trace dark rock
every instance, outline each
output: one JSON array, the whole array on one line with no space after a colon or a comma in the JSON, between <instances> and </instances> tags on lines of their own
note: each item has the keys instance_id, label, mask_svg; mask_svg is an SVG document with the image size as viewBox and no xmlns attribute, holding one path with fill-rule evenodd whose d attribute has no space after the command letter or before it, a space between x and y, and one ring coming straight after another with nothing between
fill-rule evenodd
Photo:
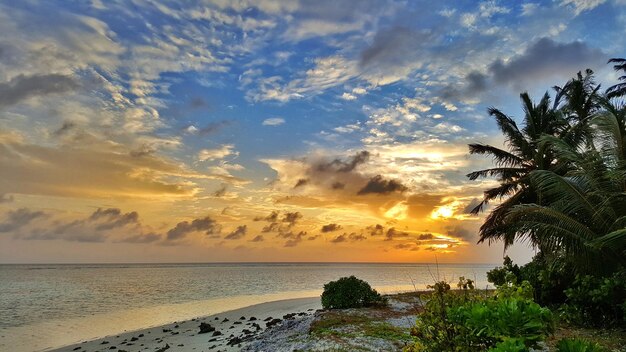
<instances>
[{"instance_id":1,"label":"dark rock","mask_svg":"<svg viewBox=\"0 0 626 352\"><path fill-rule=\"evenodd\" d=\"M215 331L215 328L209 324L202 322L199 326L200 331L199 333L201 334Z\"/></svg>"},{"instance_id":2,"label":"dark rock","mask_svg":"<svg viewBox=\"0 0 626 352\"><path fill-rule=\"evenodd\" d=\"M224 322L228 322L229 320L230 319L225 318L221 321Z\"/></svg>"},{"instance_id":3,"label":"dark rock","mask_svg":"<svg viewBox=\"0 0 626 352\"><path fill-rule=\"evenodd\" d=\"M270 321L274 318L270 316L271 317L266 317L268 318L264 319L264 321L268 322L266 321Z\"/></svg>"},{"instance_id":4,"label":"dark rock","mask_svg":"<svg viewBox=\"0 0 626 352\"><path fill-rule=\"evenodd\" d=\"M137 341L138 339L138 337L133 337L129 340L132 341Z\"/></svg>"},{"instance_id":5,"label":"dark rock","mask_svg":"<svg viewBox=\"0 0 626 352\"><path fill-rule=\"evenodd\" d=\"M181 347L185 346L183 345L185 344L179 344L176 346Z\"/></svg>"},{"instance_id":6,"label":"dark rock","mask_svg":"<svg viewBox=\"0 0 626 352\"><path fill-rule=\"evenodd\" d=\"M164 333L170 332L173 330L169 329L162 329L163 334Z\"/></svg>"},{"instance_id":7,"label":"dark rock","mask_svg":"<svg viewBox=\"0 0 626 352\"><path fill-rule=\"evenodd\" d=\"M80 347L76 347L72 350L75 351L82 349L82 347L78 346Z\"/></svg>"},{"instance_id":8,"label":"dark rock","mask_svg":"<svg viewBox=\"0 0 626 352\"><path fill-rule=\"evenodd\" d=\"M241 316L243 317L240 317L240 320L246 320L245 316Z\"/></svg>"},{"instance_id":9,"label":"dark rock","mask_svg":"<svg viewBox=\"0 0 626 352\"><path fill-rule=\"evenodd\" d=\"M282 322L282 319L275 318L277 319L273 319L267 322L266 325L268 328L276 325Z\"/></svg>"},{"instance_id":10,"label":"dark rock","mask_svg":"<svg viewBox=\"0 0 626 352\"><path fill-rule=\"evenodd\" d=\"M139 334L138 336L139 338L144 337L144 334Z\"/></svg>"},{"instance_id":11,"label":"dark rock","mask_svg":"<svg viewBox=\"0 0 626 352\"><path fill-rule=\"evenodd\" d=\"M296 315L296 313L288 313L290 314L285 314L283 317L283 319L293 319Z\"/></svg>"},{"instance_id":12,"label":"dark rock","mask_svg":"<svg viewBox=\"0 0 626 352\"><path fill-rule=\"evenodd\" d=\"M109 349L113 350L118 348L115 346L111 346Z\"/></svg>"},{"instance_id":13,"label":"dark rock","mask_svg":"<svg viewBox=\"0 0 626 352\"><path fill-rule=\"evenodd\" d=\"M102 341L101 343L102 345L109 344L109 341Z\"/></svg>"},{"instance_id":14,"label":"dark rock","mask_svg":"<svg viewBox=\"0 0 626 352\"><path fill-rule=\"evenodd\" d=\"M253 332L247 329L243 329L242 332L244 334L248 335L253 333Z\"/></svg>"},{"instance_id":15,"label":"dark rock","mask_svg":"<svg viewBox=\"0 0 626 352\"><path fill-rule=\"evenodd\" d=\"M216 331L213 332L212 336L219 336L223 335L222 332L216 330Z\"/></svg>"},{"instance_id":16,"label":"dark rock","mask_svg":"<svg viewBox=\"0 0 626 352\"><path fill-rule=\"evenodd\" d=\"M220 319L217 317L215 317L214 320L216 320L216 321Z\"/></svg>"},{"instance_id":17,"label":"dark rock","mask_svg":"<svg viewBox=\"0 0 626 352\"><path fill-rule=\"evenodd\" d=\"M257 319L257 318L253 316L254 317L250 317L249 320L250 321L256 321Z\"/></svg>"},{"instance_id":18,"label":"dark rock","mask_svg":"<svg viewBox=\"0 0 626 352\"><path fill-rule=\"evenodd\" d=\"M172 332L171 335L177 335L180 333L178 332Z\"/></svg>"},{"instance_id":19,"label":"dark rock","mask_svg":"<svg viewBox=\"0 0 626 352\"><path fill-rule=\"evenodd\" d=\"M227 346L234 346L242 343L243 342L241 338L239 337L233 337L227 342Z\"/></svg>"},{"instance_id":20,"label":"dark rock","mask_svg":"<svg viewBox=\"0 0 626 352\"><path fill-rule=\"evenodd\" d=\"M177 324L173 327L175 328L179 328L179 325Z\"/></svg>"},{"instance_id":21,"label":"dark rock","mask_svg":"<svg viewBox=\"0 0 626 352\"><path fill-rule=\"evenodd\" d=\"M234 327L234 325L232 325L228 328L231 329L235 328Z\"/></svg>"},{"instance_id":22,"label":"dark rock","mask_svg":"<svg viewBox=\"0 0 626 352\"><path fill-rule=\"evenodd\" d=\"M261 326L259 324L255 323L254 322L251 326L257 330L260 330L261 328Z\"/></svg>"},{"instance_id":23,"label":"dark rock","mask_svg":"<svg viewBox=\"0 0 626 352\"><path fill-rule=\"evenodd\" d=\"M310 308L311 309L307 309L307 311L314 311L314 309Z\"/></svg>"},{"instance_id":24,"label":"dark rock","mask_svg":"<svg viewBox=\"0 0 626 352\"><path fill-rule=\"evenodd\" d=\"M239 325L243 323L239 321L236 321L232 324Z\"/></svg>"},{"instance_id":25,"label":"dark rock","mask_svg":"<svg viewBox=\"0 0 626 352\"><path fill-rule=\"evenodd\" d=\"M155 352L163 352L170 348L169 344L165 343L167 344L163 347L156 350Z\"/></svg>"}]
</instances>

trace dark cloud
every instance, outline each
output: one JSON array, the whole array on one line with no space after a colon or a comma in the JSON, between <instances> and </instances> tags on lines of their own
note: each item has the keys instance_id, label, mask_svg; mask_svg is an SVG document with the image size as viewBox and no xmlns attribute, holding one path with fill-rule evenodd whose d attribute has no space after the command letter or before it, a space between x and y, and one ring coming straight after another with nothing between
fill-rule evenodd
<instances>
[{"instance_id":1,"label":"dark cloud","mask_svg":"<svg viewBox=\"0 0 626 352\"><path fill-rule=\"evenodd\" d=\"M375 68L390 70L403 67L415 61L416 53L420 52L426 43L432 42L433 37L433 33L429 31L415 31L403 26L397 26L389 28L385 28L376 33L372 43L360 53L359 65L364 69Z\"/></svg>"},{"instance_id":2,"label":"dark cloud","mask_svg":"<svg viewBox=\"0 0 626 352\"><path fill-rule=\"evenodd\" d=\"M131 243L150 243L158 241L161 239L161 235L156 233L150 233L146 234L141 234L124 238L116 242Z\"/></svg>"},{"instance_id":3,"label":"dark cloud","mask_svg":"<svg viewBox=\"0 0 626 352\"><path fill-rule=\"evenodd\" d=\"M224 239L230 240L234 240L243 238L247 233L247 225L240 225L234 230L225 236Z\"/></svg>"},{"instance_id":4,"label":"dark cloud","mask_svg":"<svg viewBox=\"0 0 626 352\"><path fill-rule=\"evenodd\" d=\"M330 224L324 225L323 225L321 229L322 234L323 233L326 233L336 231L341 229L342 227L341 225L333 223Z\"/></svg>"},{"instance_id":5,"label":"dark cloud","mask_svg":"<svg viewBox=\"0 0 626 352\"><path fill-rule=\"evenodd\" d=\"M217 133L218 132L222 129L232 124L232 121L228 120L224 120L220 121L214 122L208 124L204 127L199 129L196 133L201 136L205 136Z\"/></svg>"},{"instance_id":6,"label":"dark cloud","mask_svg":"<svg viewBox=\"0 0 626 352\"><path fill-rule=\"evenodd\" d=\"M489 77L486 75L477 71L471 71L465 78L465 85L461 86L457 85L448 85L439 92L439 96L446 100L461 100L474 97L485 91L489 88Z\"/></svg>"},{"instance_id":7,"label":"dark cloud","mask_svg":"<svg viewBox=\"0 0 626 352\"><path fill-rule=\"evenodd\" d=\"M340 182L334 182L331 186L332 189L338 190L343 189L345 188L345 184Z\"/></svg>"},{"instance_id":8,"label":"dark cloud","mask_svg":"<svg viewBox=\"0 0 626 352\"><path fill-rule=\"evenodd\" d=\"M98 210L91 215L89 219L93 221L103 219L106 220L96 225L95 229L98 231L108 230L133 224L134 225L138 224L139 217L138 213L134 211L128 213L122 214L121 210L116 208L112 208L103 210L99 208Z\"/></svg>"},{"instance_id":9,"label":"dark cloud","mask_svg":"<svg viewBox=\"0 0 626 352\"><path fill-rule=\"evenodd\" d=\"M332 172L345 173L350 172L357 168L361 164L366 163L370 156L370 154L368 151L360 151L353 156L344 161L340 159L335 159L329 162L324 163L324 162L317 164L316 167L317 171L324 172Z\"/></svg>"},{"instance_id":10,"label":"dark cloud","mask_svg":"<svg viewBox=\"0 0 626 352\"><path fill-rule=\"evenodd\" d=\"M279 213L278 211L272 211L268 216L264 217L256 217L255 216L254 221L259 221L276 222L278 221Z\"/></svg>"},{"instance_id":11,"label":"dark cloud","mask_svg":"<svg viewBox=\"0 0 626 352\"><path fill-rule=\"evenodd\" d=\"M586 43L580 41L576 41L568 43L559 43L547 38L542 38L528 47L523 54L517 56L506 62L499 59L495 61L490 65L489 70L495 82L501 84L516 83L522 81L528 81L537 78L552 77L556 74L563 73L569 76L574 72L596 66L605 61L605 56L600 50L589 47Z\"/></svg>"},{"instance_id":12,"label":"dark cloud","mask_svg":"<svg viewBox=\"0 0 626 352\"><path fill-rule=\"evenodd\" d=\"M264 237L262 235L259 235L255 236L252 240L251 238L250 242L260 242L264 241Z\"/></svg>"},{"instance_id":13,"label":"dark cloud","mask_svg":"<svg viewBox=\"0 0 626 352\"><path fill-rule=\"evenodd\" d=\"M186 221L180 222L173 228L167 232L167 240L177 240L183 238L190 233L195 232L203 231L207 235L212 236L217 235L221 233L221 226L214 220L207 216L207 217L196 219L190 222Z\"/></svg>"},{"instance_id":14,"label":"dark cloud","mask_svg":"<svg viewBox=\"0 0 626 352\"><path fill-rule=\"evenodd\" d=\"M70 131L76 128L77 124L75 122L71 121L64 121L61 127L52 133L56 136L62 136L66 134Z\"/></svg>"},{"instance_id":15,"label":"dark cloud","mask_svg":"<svg viewBox=\"0 0 626 352\"><path fill-rule=\"evenodd\" d=\"M457 225L458 226L450 226L446 227L447 233L448 235L453 237L456 238L470 241L477 240L477 235L476 231L473 231L461 226Z\"/></svg>"},{"instance_id":16,"label":"dark cloud","mask_svg":"<svg viewBox=\"0 0 626 352\"><path fill-rule=\"evenodd\" d=\"M10 106L32 97L45 95L62 93L74 90L79 86L77 82L69 76L57 74L49 74L47 75L33 75L31 76L19 75L13 78L9 82L0 83L0 108Z\"/></svg>"},{"instance_id":17,"label":"dark cloud","mask_svg":"<svg viewBox=\"0 0 626 352\"><path fill-rule=\"evenodd\" d=\"M49 215L41 211L32 211L26 208L20 208L20 209L9 211L8 212L4 221L0 223L0 233L12 232L21 228L27 225L36 219L40 218L44 218Z\"/></svg>"},{"instance_id":18,"label":"dark cloud","mask_svg":"<svg viewBox=\"0 0 626 352\"><path fill-rule=\"evenodd\" d=\"M287 240L284 245L286 247L294 247L298 245L308 234L306 231L301 231L297 233L290 231L286 232L282 232L277 235L280 238L287 239Z\"/></svg>"},{"instance_id":19,"label":"dark cloud","mask_svg":"<svg viewBox=\"0 0 626 352\"><path fill-rule=\"evenodd\" d=\"M357 192L358 195L373 194L388 194L394 192L399 192L401 193L407 190L407 187L397 181L393 180L385 180L381 175L377 175L369 180L367 184Z\"/></svg>"},{"instance_id":20,"label":"dark cloud","mask_svg":"<svg viewBox=\"0 0 626 352\"><path fill-rule=\"evenodd\" d=\"M399 238L408 237L409 235L409 233L398 230L397 230L393 227L392 227L388 229L385 235L386 238L384 239L387 241L394 240L395 238Z\"/></svg>"},{"instance_id":21,"label":"dark cloud","mask_svg":"<svg viewBox=\"0 0 626 352\"><path fill-rule=\"evenodd\" d=\"M420 234L417 239L420 240L430 240L436 237L431 233L423 233L425 234Z\"/></svg>"},{"instance_id":22,"label":"dark cloud","mask_svg":"<svg viewBox=\"0 0 626 352\"><path fill-rule=\"evenodd\" d=\"M308 179L299 179L295 185L294 188L296 188L301 187L306 185L309 181Z\"/></svg>"},{"instance_id":23,"label":"dark cloud","mask_svg":"<svg viewBox=\"0 0 626 352\"><path fill-rule=\"evenodd\" d=\"M401 244L397 244L393 247L396 249L404 250L415 251L419 250L419 246L413 243L399 243Z\"/></svg>"},{"instance_id":24,"label":"dark cloud","mask_svg":"<svg viewBox=\"0 0 626 352\"><path fill-rule=\"evenodd\" d=\"M376 236L383 235L384 233L384 228L382 225L378 224L374 225L368 226L367 225L366 230L371 236Z\"/></svg>"},{"instance_id":25,"label":"dark cloud","mask_svg":"<svg viewBox=\"0 0 626 352\"><path fill-rule=\"evenodd\" d=\"M282 222L288 223L290 227L291 226L295 225L297 221L303 217L301 213L299 212L287 212L283 214Z\"/></svg>"},{"instance_id":26,"label":"dark cloud","mask_svg":"<svg viewBox=\"0 0 626 352\"><path fill-rule=\"evenodd\" d=\"M339 235L329 241L332 243L342 243L348 241L347 234L341 234L343 235Z\"/></svg>"},{"instance_id":27,"label":"dark cloud","mask_svg":"<svg viewBox=\"0 0 626 352\"><path fill-rule=\"evenodd\" d=\"M209 102L205 99L201 97L194 97L188 102L188 106L192 109L196 110L199 109L204 109L210 107L210 106Z\"/></svg>"},{"instance_id":28,"label":"dark cloud","mask_svg":"<svg viewBox=\"0 0 626 352\"><path fill-rule=\"evenodd\" d=\"M277 232L281 230L282 228L281 224L277 222L273 222L263 227L262 230L263 233L273 232Z\"/></svg>"},{"instance_id":29,"label":"dark cloud","mask_svg":"<svg viewBox=\"0 0 626 352\"><path fill-rule=\"evenodd\" d=\"M367 237L362 234L358 234L353 232L354 233L350 233L348 237L351 241L362 241L367 239Z\"/></svg>"},{"instance_id":30,"label":"dark cloud","mask_svg":"<svg viewBox=\"0 0 626 352\"><path fill-rule=\"evenodd\" d=\"M318 238L322 236L320 235L312 235L314 236L309 236L307 239L308 241L312 241L317 239Z\"/></svg>"},{"instance_id":31,"label":"dark cloud","mask_svg":"<svg viewBox=\"0 0 626 352\"><path fill-rule=\"evenodd\" d=\"M213 192L213 196L218 197L223 197L226 193L228 185L224 183L222 183L220 188Z\"/></svg>"}]
</instances>

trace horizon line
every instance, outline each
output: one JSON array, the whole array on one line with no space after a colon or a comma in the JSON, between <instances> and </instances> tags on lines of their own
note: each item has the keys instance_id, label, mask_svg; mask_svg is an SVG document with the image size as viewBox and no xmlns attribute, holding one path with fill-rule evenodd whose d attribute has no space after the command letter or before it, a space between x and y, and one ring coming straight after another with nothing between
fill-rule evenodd
<instances>
[{"instance_id":1,"label":"horizon line","mask_svg":"<svg viewBox=\"0 0 626 352\"><path fill-rule=\"evenodd\" d=\"M163 265L192 265L215 264L409 264L432 265L437 265L441 264L448 265L456 265L460 264L465 265L501 265L501 263L473 262L416 262L378 262L356 261L222 261L220 262L43 262L39 263L33 262L0 262L0 265L152 265L156 264Z\"/></svg>"}]
</instances>

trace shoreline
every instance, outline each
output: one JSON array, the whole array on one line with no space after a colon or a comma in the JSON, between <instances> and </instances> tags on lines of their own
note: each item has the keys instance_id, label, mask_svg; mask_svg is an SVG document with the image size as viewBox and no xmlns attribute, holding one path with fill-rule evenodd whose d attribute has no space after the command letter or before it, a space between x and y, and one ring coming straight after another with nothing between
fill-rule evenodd
<instances>
[{"instance_id":1,"label":"shoreline","mask_svg":"<svg viewBox=\"0 0 626 352\"><path fill-rule=\"evenodd\" d=\"M97 351L153 351L165 348L177 351L198 351L202 350L237 351L257 334L285 319L291 319L298 317L311 316L316 310L321 309L321 302L319 296L313 297L284 299L256 304L201 317L125 332L58 347L47 348L39 351L51 352L82 351L92 352ZM210 324L209 333L200 333L200 323Z\"/></svg>"}]
</instances>

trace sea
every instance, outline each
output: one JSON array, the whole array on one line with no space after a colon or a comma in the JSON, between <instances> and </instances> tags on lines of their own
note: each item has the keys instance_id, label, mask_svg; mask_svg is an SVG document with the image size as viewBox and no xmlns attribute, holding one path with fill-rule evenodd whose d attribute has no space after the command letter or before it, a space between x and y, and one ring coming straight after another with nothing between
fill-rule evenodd
<instances>
[{"instance_id":1,"label":"sea","mask_svg":"<svg viewBox=\"0 0 626 352\"><path fill-rule=\"evenodd\" d=\"M425 289L427 285L440 280L456 282L460 276L475 280L477 288L489 288L485 273L493 268L494 264L393 264L371 263L199 263L195 264L72 264L0 265L0 351L43 351L101 337L222 312L260 303L284 299L320 296L325 283L346 276L353 275L368 282L381 293L391 293Z\"/></svg>"}]
</instances>

